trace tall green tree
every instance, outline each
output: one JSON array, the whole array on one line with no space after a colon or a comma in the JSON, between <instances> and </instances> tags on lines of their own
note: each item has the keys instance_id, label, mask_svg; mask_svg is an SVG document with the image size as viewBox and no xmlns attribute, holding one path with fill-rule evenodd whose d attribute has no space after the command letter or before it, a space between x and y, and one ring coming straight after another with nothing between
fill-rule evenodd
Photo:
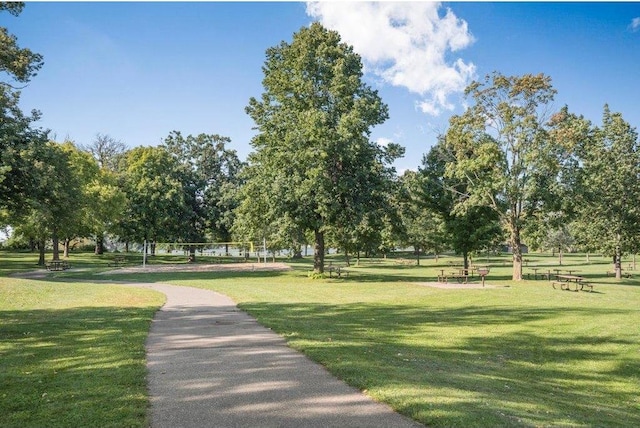
<instances>
[{"instance_id":1,"label":"tall green tree","mask_svg":"<svg viewBox=\"0 0 640 428\"><path fill-rule=\"evenodd\" d=\"M53 260L59 260L59 240L68 236L76 236L82 228L83 181L81 172L74 168L72 160L74 146L71 142L60 143L50 142L39 152L41 161L33 165L39 179L29 209L16 214L14 224L16 232L34 240L37 244L40 251L39 264L44 264L45 246L47 241L52 240Z\"/></svg>"},{"instance_id":2,"label":"tall green tree","mask_svg":"<svg viewBox=\"0 0 640 428\"><path fill-rule=\"evenodd\" d=\"M90 155L95 161L97 169L89 179L86 190L87 210L87 224L91 234L95 239L95 247L94 251L96 255L103 254L105 250L104 242L106 232L115 232L115 226L124 211L126 200L125 192L118 184L118 164L126 150L126 146L121 141L117 140L106 134L98 133L95 138L89 145L81 146L82 150Z\"/></svg>"},{"instance_id":3,"label":"tall green tree","mask_svg":"<svg viewBox=\"0 0 640 428\"><path fill-rule=\"evenodd\" d=\"M581 140L579 148L580 164L580 179L579 192L576 196L578 217L574 226L580 240L588 249L600 251L612 257L617 278L621 279L621 259L624 254L635 253L640 249L640 187L640 143L636 129L623 119L621 113L613 113L605 105L602 126L593 130L592 138Z\"/></svg>"},{"instance_id":4,"label":"tall green tree","mask_svg":"<svg viewBox=\"0 0 640 428\"><path fill-rule=\"evenodd\" d=\"M400 236L400 243L413 247L417 257L417 263L420 264L420 254L432 251L437 259L442 252L451 248L442 216L425 204L423 190L423 179L417 171L406 171L401 177L401 182L403 186L403 194L399 209L404 227Z\"/></svg>"},{"instance_id":5,"label":"tall green tree","mask_svg":"<svg viewBox=\"0 0 640 428\"><path fill-rule=\"evenodd\" d=\"M229 242L231 238L231 228L233 224L233 211L238 206L237 195L241 182L240 174L243 164L239 159L235 150L226 147L232 141L226 136L204 134L183 136L180 132L172 131L164 141L163 146L176 160L180 166L180 173L186 203L190 209L187 217L183 218L183 238L188 242L200 242L206 238L218 241ZM195 258L195 247L191 247L191 256Z\"/></svg>"},{"instance_id":6,"label":"tall green tree","mask_svg":"<svg viewBox=\"0 0 640 428\"><path fill-rule=\"evenodd\" d=\"M429 211L438 216L444 227L447 242L456 253L463 255L463 265L466 270L469 266L469 257L473 253L496 245L502 237L502 232L498 214L491 207L483 205L472 205L463 210L456 210L456 206L468 195L468 181L446 176L446 167L456 159L445 143L441 140L424 156L417 175L412 196L418 205L425 211Z\"/></svg>"},{"instance_id":7,"label":"tall green tree","mask_svg":"<svg viewBox=\"0 0 640 428\"><path fill-rule=\"evenodd\" d=\"M34 110L30 115L25 115L19 107L20 89L24 88L37 73L43 64L42 56L18 45L16 37L10 34L6 27L0 27L0 191L0 211L28 210L27 204L36 193L38 181L37 170L34 165L41 161L46 152L47 132L34 128L34 124L40 117L40 113ZM22 11L24 3L18 2L12 3L0 2L0 14L4 11L16 16Z\"/></svg>"},{"instance_id":8,"label":"tall green tree","mask_svg":"<svg viewBox=\"0 0 640 428\"><path fill-rule=\"evenodd\" d=\"M267 50L263 80L264 92L259 100L252 97L246 110L255 123L258 133L252 140L254 152L250 154L242 210L251 212L250 204L264 206L264 221L271 223L287 214L299 229L312 231L314 235L314 271L322 273L324 269L325 235L330 228L353 230L362 220L365 214L374 210L384 203L387 179L391 171L389 165L402 151L396 144L384 148L369 140L372 127L388 119L388 109L376 92L362 81L362 62L351 46L341 42L339 33L327 30L317 22L295 34L291 43L283 42ZM247 198L261 198L260 202Z\"/></svg>"},{"instance_id":9,"label":"tall green tree","mask_svg":"<svg viewBox=\"0 0 640 428\"><path fill-rule=\"evenodd\" d=\"M127 201L124 214L118 228L121 239L128 242L132 241L137 242L147 241L151 243L166 241L174 241L179 239L182 229L183 218L189 214L189 208L185 201L179 164L164 147L137 147L126 152L121 160L119 173L123 183Z\"/></svg>"},{"instance_id":10,"label":"tall green tree","mask_svg":"<svg viewBox=\"0 0 640 428\"><path fill-rule=\"evenodd\" d=\"M549 77L544 75L504 76L498 72L485 77L484 81L473 82L464 92L473 101L463 114L452 117L445 137L446 143L455 156L455 161L448 164L447 176L465 183L465 190L457 204L456 210L464 210L474 206L489 206L497 213L509 236L509 243L513 253L513 280L522 280L522 269L521 232L546 202L555 199L551 197L559 172L559 152L562 147L554 145L548 137L549 104L553 99L556 92Z\"/></svg>"}]
</instances>

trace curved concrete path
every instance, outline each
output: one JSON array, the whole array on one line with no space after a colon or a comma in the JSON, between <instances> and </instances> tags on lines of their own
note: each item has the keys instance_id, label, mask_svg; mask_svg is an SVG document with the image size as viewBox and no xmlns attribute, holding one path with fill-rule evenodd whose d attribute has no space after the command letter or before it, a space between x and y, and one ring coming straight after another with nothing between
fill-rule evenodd
<instances>
[{"instance_id":1,"label":"curved concrete path","mask_svg":"<svg viewBox=\"0 0 640 428\"><path fill-rule=\"evenodd\" d=\"M155 317L146 343L149 375L148 382L151 404L151 428L204 427L322 427L420 427L423 426L392 411L388 406L375 402L357 390L336 379L321 366L288 347L281 337L257 323L255 319L238 309L232 300L221 294L201 289L160 284L128 284L133 286L149 288L165 293L168 300Z\"/></svg>"}]
</instances>

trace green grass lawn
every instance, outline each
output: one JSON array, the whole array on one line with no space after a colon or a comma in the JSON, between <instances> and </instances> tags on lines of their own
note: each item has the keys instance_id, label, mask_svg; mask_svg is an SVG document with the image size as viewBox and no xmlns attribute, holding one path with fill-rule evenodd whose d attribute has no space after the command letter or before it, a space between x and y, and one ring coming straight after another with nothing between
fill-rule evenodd
<instances>
[{"instance_id":1,"label":"green grass lawn","mask_svg":"<svg viewBox=\"0 0 640 428\"><path fill-rule=\"evenodd\" d=\"M293 271L280 273L267 272L227 273L213 272L99 276L105 278L163 282L207 288L229 295L262 323L285 337L293 348L299 349L346 381L409 416L429 426L640 426L640 280L635 278L618 281L604 274L611 269L607 259L582 255L564 255L562 268L574 268L595 284L593 293L554 290L546 280L527 280L513 284L507 257L482 258L476 262L492 266L485 289L439 289L416 284L421 281L434 281L439 268L449 269L449 261L458 264L460 259L422 260L420 267L388 260L362 260L360 266L352 267L348 278L317 280L309 279L310 261L292 263ZM109 300L111 294L122 294L120 287L63 284L64 277L81 276L91 278L92 270L51 274L57 281L29 281L0 278L0 307L3 368L0 372L3 394L7 386L13 395L20 389L12 385L19 382L33 384L23 344L29 343L30 354L50 353L49 357L37 357L45 372L39 374L40 380L72 375L73 369L55 370L56 360L46 344L62 339L68 350L67 364L73 364L89 341L105 339L104 349L121 345L109 340L128 316L105 314L142 311L139 323L128 326L139 333L130 339L141 344L156 297L140 292L137 307ZM55 404L43 402L44 389L37 383L33 393L24 397L25 406L40 407L43 414L62 412ZM15 309L16 297L6 298L7 289L28 290L39 303ZM82 390L121 388L114 379L96 376ZM558 257L527 255L528 266L558 267ZM56 287L69 287L69 300L76 298L81 302L52 310L47 307L58 305ZM21 336L23 331L37 331L54 312L59 321L29 339ZM145 424L144 416L129 412L119 426ZM110 304L93 307L87 290L100 294ZM73 338L84 324L91 325L92 335L81 341ZM21 413L5 404L0 409L0 426L6 414ZM7 358L15 364L10 374L3 363ZM107 366L98 371L112 371L116 364L93 362ZM111 359L122 358L123 351L114 350ZM88 323L96 310L100 323Z\"/></svg>"},{"instance_id":2,"label":"green grass lawn","mask_svg":"<svg viewBox=\"0 0 640 428\"><path fill-rule=\"evenodd\" d=\"M152 316L164 300L164 295L146 290L90 284L0 277L0 427L145 427L149 426L147 415L148 402L145 378L146 374L144 343Z\"/></svg>"}]
</instances>

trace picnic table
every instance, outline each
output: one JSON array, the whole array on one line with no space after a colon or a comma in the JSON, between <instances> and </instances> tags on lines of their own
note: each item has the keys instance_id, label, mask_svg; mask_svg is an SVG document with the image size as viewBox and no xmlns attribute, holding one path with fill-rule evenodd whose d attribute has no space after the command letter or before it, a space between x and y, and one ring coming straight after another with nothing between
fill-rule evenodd
<instances>
[{"instance_id":1,"label":"picnic table","mask_svg":"<svg viewBox=\"0 0 640 428\"><path fill-rule=\"evenodd\" d=\"M70 264L66 261L60 260L53 260L44 264L47 270L52 271L62 271L70 268Z\"/></svg>"},{"instance_id":2,"label":"picnic table","mask_svg":"<svg viewBox=\"0 0 640 428\"><path fill-rule=\"evenodd\" d=\"M471 269L460 268L458 269L450 272L450 276L454 278L460 283L464 283L466 284L468 282L469 272Z\"/></svg>"},{"instance_id":3,"label":"picnic table","mask_svg":"<svg viewBox=\"0 0 640 428\"><path fill-rule=\"evenodd\" d=\"M533 271L534 279L538 280L538 271L542 268L536 267L531 267L530 269ZM541 276L543 275L542 273Z\"/></svg>"},{"instance_id":4,"label":"picnic table","mask_svg":"<svg viewBox=\"0 0 640 428\"><path fill-rule=\"evenodd\" d=\"M552 285L555 290L556 285L560 285L560 289L566 290L570 290L571 283L576 285L574 291L584 290L585 287L589 287L591 292L593 289L593 285L585 281L585 277L574 275L569 275L560 274L556 275L557 281L552 281Z\"/></svg>"}]
</instances>

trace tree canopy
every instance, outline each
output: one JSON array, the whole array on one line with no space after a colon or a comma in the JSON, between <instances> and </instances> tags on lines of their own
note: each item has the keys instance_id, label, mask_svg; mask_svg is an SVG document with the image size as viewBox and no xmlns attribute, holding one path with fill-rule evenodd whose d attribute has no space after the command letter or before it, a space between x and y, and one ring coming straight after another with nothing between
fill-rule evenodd
<instances>
[{"instance_id":1,"label":"tree canopy","mask_svg":"<svg viewBox=\"0 0 640 428\"><path fill-rule=\"evenodd\" d=\"M547 184L555 182L559 169L557 148L547 136L547 124L550 117L549 104L553 99L556 92L549 77L544 75L505 76L499 73L494 73L483 80L474 82L464 92L472 98L473 104L461 115L452 117L445 139L456 160L448 164L446 175L465 182L465 190L457 206L458 211L474 206L489 206L498 213L509 235L509 243L513 253L513 280L521 280L522 273L521 231L541 207L545 200L553 200L547 194L555 188Z\"/></svg>"},{"instance_id":2,"label":"tree canopy","mask_svg":"<svg viewBox=\"0 0 640 428\"><path fill-rule=\"evenodd\" d=\"M252 98L246 110L255 123L258 134L251 140L254 151L250 156L243 202L240 209L246 213L256 212L252 207L261 206L261 212L256 217L266 224L272 224L286 217L297 229L313 231L315 243L314 271L324 271L325 234L332 228L348 233L355 230L367 213L380 207L384 203L386 185L393 171L388 165L403 151L395 144L385 148L369 140L371 128L388 118L388 109L376 92L362 81L362 62L352 47L340 41L339 34L315 23L295 34L291 43L283 42L267 50L263 84L265 91L260 99Z\"/></svg>"},{"instance_id":3,"label":"tree canopy","mask_svg":"<svg viewBox=\"0 0 640 428\"><path fill-rule=\"evenodd\" d=\"M43 65L42 56L18 45L16 37L10 34L6 27L0 27L0 74L2 78L0 82L0 216L3 210L17 211L27 209L40 179L35 173L33 165L41 161L47 139L47 133L32 126L41 116L36 110L25 116L19 107L20 89L25 87ZM24 3L1 3L0 12L5 11L16 16L22 11Z\"/></svg>"}]
</instances>

